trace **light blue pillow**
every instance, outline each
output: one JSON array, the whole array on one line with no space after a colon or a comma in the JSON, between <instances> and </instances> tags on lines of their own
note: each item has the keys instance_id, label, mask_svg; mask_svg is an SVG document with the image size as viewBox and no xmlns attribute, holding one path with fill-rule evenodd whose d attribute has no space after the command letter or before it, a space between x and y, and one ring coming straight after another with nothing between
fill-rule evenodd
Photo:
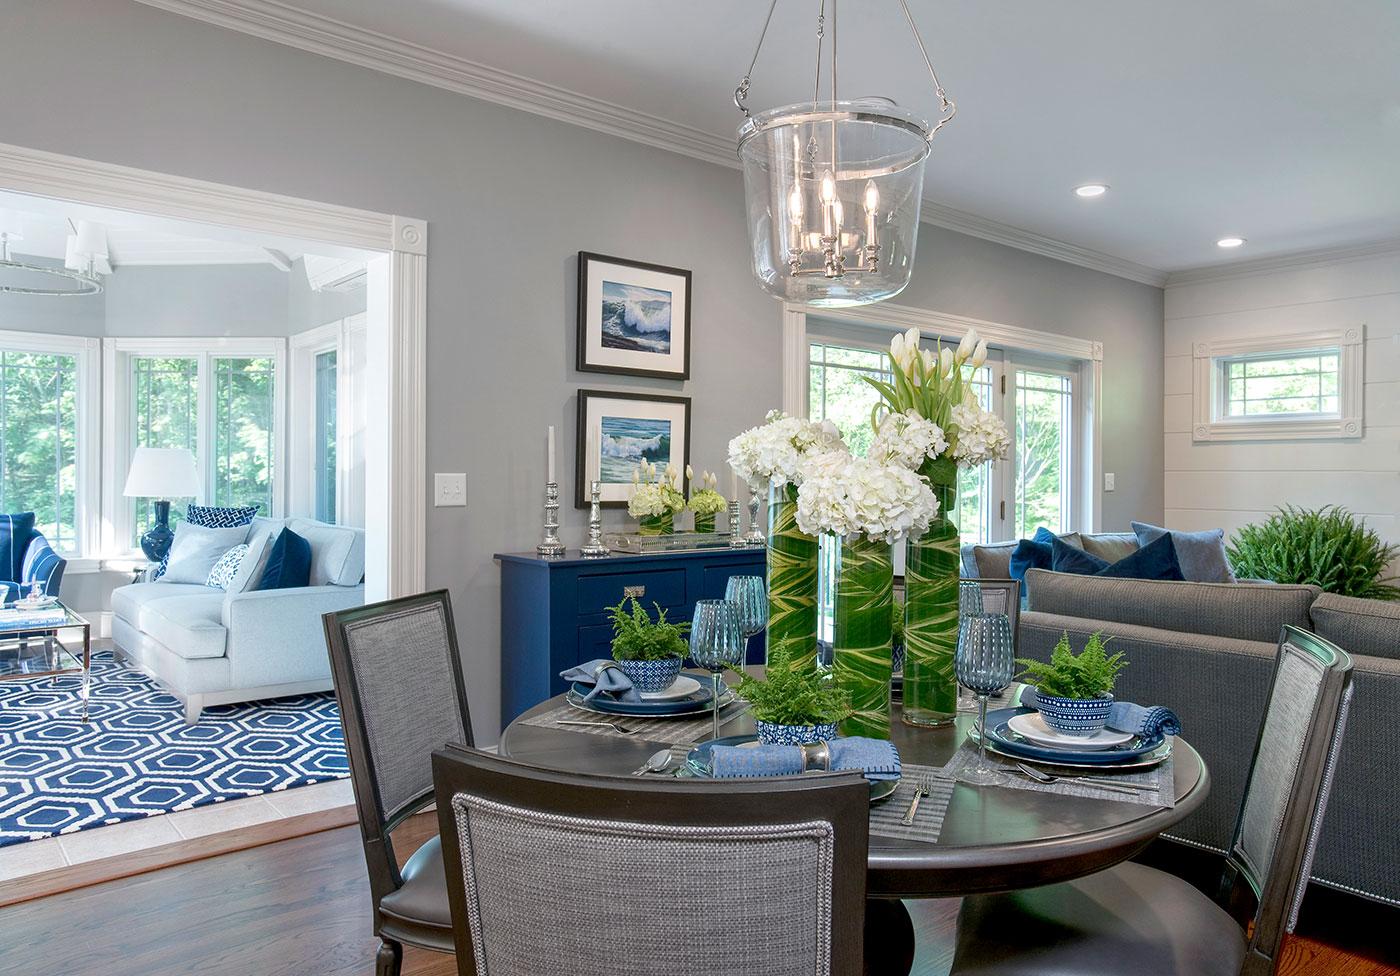
<instances>
[{"instance_id":1,"label":"light blue pillow","mask_svg":"<svg viewBox=\"0 0 1400 976\"><path fill-rule=\"evenodd\" d=\"M249 550L249 545L245 543L233 547L223 554L211 570L205 584L210 587L226 590L238 571Z\"/></svg>"},{"instance_id":2,"label":"light blue pillow","mask_svg":"<svg viewBox=\"0 0 1400 976\"><path fill-rule=\"evenodd\" d=\"M166 571L157 582L205 585L212 570L221 557L231 549L243 543L247 532L246 526L215 528L182 521L175 527L175 535L169 552Z\"/></svg>"},{"instance_id":3,"label":"light blue pillow","mask_svg":"<svg viewBox=\"0 0 1400 976\"><path fill-rule=\"evenodd\" d=\"M1236 578L1229 564L1225 549L1223 529L1185 532L1134 521L1131 526L1140 546L1144 547L1166 535L1171 536L1182 574L1186 580L1198 582L1235 582Z\"/></svg>"}]
</instances>

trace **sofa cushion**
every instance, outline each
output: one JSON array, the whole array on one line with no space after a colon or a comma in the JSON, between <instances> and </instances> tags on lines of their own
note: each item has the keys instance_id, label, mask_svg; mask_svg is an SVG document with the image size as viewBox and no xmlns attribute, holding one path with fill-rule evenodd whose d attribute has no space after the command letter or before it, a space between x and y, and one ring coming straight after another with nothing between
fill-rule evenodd
<instances>
[{"instance_id":1,"label":"sofa cushion","mask_svg":"<svg viewBox=\"0 0 1400 976\"><path fill-rule=\"evenodd\" d=\"M1235 578L1226 554L1223 529L1188 532L1168 529L1134 520L1131 524L1139 543L1144 547L1165 536L1171 536L1185 579L1201 582L1234 582Z\"/></svg>"},{"instance_id":2,"label":"sofa cushion","mask_svg":"<svg viewBox=\"0 0 1400 976\"><path fill-rule=\"evenodd\" d=\"M250 542L244 544L248 549L239 564L237 572L225 588L227 594L234 595L249 590L256 590L261 579L272 547L272 537L266 534L253 534Z\"/></svg>"},{"instance_id":3,"label":"sofa cushion","mask_svg":"<svg viewBox=\"0 0 1400 976\"><path fill-rule=\"evenodd\" d=\"M142 582L118 587L111 593L111 603L114 615L126 621L136 628L141 630L141 614L144 607L155 601L190 595L210 595L209 587L199 584L179 584L163 582ZM216 600L221 596L215 593Z\"/></svg>"},{"instance_id":4,"label":"sofa cushion","mask_svg":"<svg viewBox=\"0 0 1400 976\"><path fill-rule=\"evenodd\" d=\"M1201 583L1181 581L1118 579L1101 576L1080 576L1033 569L1026 573L1029 609L1035 611L1146 626L1165 630L1276 643L1284 623L1310 630L1309 609L1321 591L1316 586Z\"/></svg>"},{"instance_id":5,"label":"sofa cushion","mask_svg":"<svg viewBox=\"0 0 1400 976\"><path fill-rule=\"evenodd\" d=\"M1098 571L1096 575L1103 577L1134 579L1180 581L1185 579L1176 554L1173 537L1166 535Z\"/></svg>"},{"instance_id":6,"label":"sofa cushion","mask_svg":"<svg viewBox=\"0 0 1400 976\"><path fill-rule=\"evenodd\" d=\"M309 584L314 586L327 585L354 586L359 584L365 573L365 538L363 529L329 524L309 519L295 518L288 520L287 526L311 544L312 560Z\"/></svg>"},{"instance_id":7,"label":"sofa cushion","mask_svg":"<svg viewBox=\"0 0 1400 976\"><path fill-rule=\"evenodd\" d=\"M185 659L217 658L225 655L227 632L222 623L223 594L204 587L205 592L200 595L181 595L153 601L145 605L141 613L141 630L176 655Z\"/></svg>"},{"instance_id":8,"label":"sofa cushion","mask_svg":"<svg viewBox=\"0 0 1400 976\"><path fill-rule=\"evenodd\" d=\"M1017 543L1013 542L1005 542L982 545L967 545L962 547L963 574L969 578L1006 579L1010 577L1010 559Z\"/></svg>"},{"instance_id":9,"label":"sofa cushion","mask_svg":"<svg viewBox=\"0 0 1400 976\"><path fill-rule=\"evenodd\" d=\"M1090 575L1107 569L1112 565L1109 561L1090 554L1083 550L1056 537L1051 544L1052 559L1050 568L1056 572Z\"/></svg>"},{"instance_id":10,"label":"sofa cushion","mask_svg":"<svg viewBox=\"0 0 1400 976\"><path fill-rule=\"evenodd\" d=\"M1138 539L1131 533L1104 533L1100 534L1080 534L1080 549L1111 564L1129 556L1139 548Z\"/></svg>"},{"instance_id":11,"label":"sofa cushion","mask_svg":"<svg viewBox=\"0 0 1400 976\"><path fill-rule=\"evenodd\" d=\"M213 528L222 528L246 526L253 520L258 509L258 504L247 506L227 508L189 504L183 522ZM152 580L162 579L168 570L171 554L168 550L153 575Z\"/></svg>"},{"instance_id":12,"label":"sofa cushion","mask_svg":"<svg viewBox=\"0 0 1400 976\"><path fill-rule=\"evenodd\" d=\"M1400 660L1400 603L1387 602L1322 593L1312 605L1311 614L1314 632L1353 655L1359 654Z\"/></svg>"},{"instance_id":13,"label":"sofa cushion","mask_svg":"<svg viewBox=\"0 0 1400 976\"><path fill-rule=\"evenodd\" d=\"M222 556L234 547L242 544L246 536L246 528L241 526L227 527L208 527L189 522L180 522L176 528L173 542L167 556L165 571L158 579L164 583L205 583L211 571Z\"/></svg>"},{"instance_id":14,"label":"sofa cushion","mask_svg":"<svg viewBox=\"0 0 1400 976\"><path fill-rule=\"evenodd\" d=\"M257 586L258 591L306 587L308 582L311 567L312 551L309 543L288 526L282 530L271 544L265 567Z\"/></svg>"}]
</instances>

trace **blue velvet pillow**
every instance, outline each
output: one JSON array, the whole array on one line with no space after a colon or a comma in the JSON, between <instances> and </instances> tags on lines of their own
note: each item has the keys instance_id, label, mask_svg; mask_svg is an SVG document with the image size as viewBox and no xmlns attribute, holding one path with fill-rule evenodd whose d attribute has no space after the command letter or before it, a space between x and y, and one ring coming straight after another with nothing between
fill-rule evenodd
<instances>
[{"instance_id":1,"label":"blue velvet pillow","mask_svg":"<svg viewBox=\"0 0 1400 976\"><path fill-rule=\"evenodd\" d=\"M1090 575L1100 574L1112 566L1108 561L1062 541L1056 537L1052 543L1052 569L1056 572Z\"/></svg>"},{"instance_id":2,"label":"blue velvet pillow","mask_svg":"<svg viewBox=\"0 0 1400 976\"><path fill-rule=\"evenodd\" d=\"M308 586L311 564L311 547L308 541L287 528L283 528L272 545L262 577L257 587L258 591Z\"/></svg>"},{"instance_id":3,"label":"blue velvet pillow","mask_svg":"<svg viewBox=\"0 0 1400 976\"><path fill-rule=\"evenodd\" d=\"M4 561L0 568L0 572L6 579L23 583L23 563L26 550L34 534L35 514L31 512L0 515L0 556Z\"/></svg>"},{"instance_id":4,"label":"blue velvet pillow","mask_svg":"<svg viewBox=\"0 0 1400 976\"><path fill-rule=\"evenodd\" d=\"M1027 570L1032 568L1051 569L1051 545L1023 539L1018 542L1011 555L1009 565L1009 573L1012 578L1019 580L1023 583Z\"/></svg>"},{"instance_id":5,"label":"blue velvet pillow","mask_svg":"<svg viewBox=\"0 0 1400 976\"><path fill-rule=\"evenodd\" d=\"M1095 574L1102 577L1181 581L1185 579L1176 552L1172 536L1168 533Z\"/></svg>"}]
</instances>

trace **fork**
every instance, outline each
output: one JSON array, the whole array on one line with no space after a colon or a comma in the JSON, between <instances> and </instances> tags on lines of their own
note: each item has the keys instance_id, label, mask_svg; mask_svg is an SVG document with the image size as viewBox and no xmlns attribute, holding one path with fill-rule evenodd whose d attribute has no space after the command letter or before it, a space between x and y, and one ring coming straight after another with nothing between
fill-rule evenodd
<instances>
[{"instance_id":1,"label":"fork","mask_svg":"<svg viewBox=\"0 0 1400 976\"><path fill-rule=\"evenodd\" d=\"M908 809L901 821L904 826L912 826L916 816L921 798L931 795L931 777L925 777L915 782L914 795Z\"/></svg>"},{"instance_id":2,"label":"fork","mask_svg":"<svg viewBox=\"0 0 1400 976\"><path fill-rule=\"evenodd\" d=\"M1146 792L1155 792L1155 788L1119 782L1110 782L1100 778L1085 776L1063 776L1050 774L1018 762L1015 767L1030 779L1046 784L1058 782L1081 783L1100 789L1132 795L1139 795Z\"/></svg>"},{"instance_id":3,"label":"fork","mask_svg":"<svg viewBox=\"0 0 1400 976\"><path fill-rule=\"evenodd\" d=\"M556 725L584 726L609 728L621 735L632 735L636 734L637 730L625 727L612 722L598 721L564 720L556 720Z\"/></svg>"}]
</instances>

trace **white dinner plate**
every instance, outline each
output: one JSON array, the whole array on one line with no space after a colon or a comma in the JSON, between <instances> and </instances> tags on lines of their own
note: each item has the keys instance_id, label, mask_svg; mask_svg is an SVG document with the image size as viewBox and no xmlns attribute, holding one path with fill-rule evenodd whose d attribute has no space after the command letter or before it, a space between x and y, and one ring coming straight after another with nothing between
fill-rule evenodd
<instances>
[{"instance_id":1,"label":"white dinner plate","mask_svg":"<svg viewBox=\"0 0 1400 976\"><path fill-rule=\"evenodd\" d=\"M1007 721L1007 727L1035 744L1050 749L1062 748L1077 751L1098 751L1117 747L1134 740L1134 734L1105 728L1091 736L1073 736L1062 733L1049 727L1038 711L1014 716Z\"/></svg>"},{"instance_id":2,"label":"white dinner plate","mask_svg":"<svg viewBox=\"0 0 1400 976\"><path fill-rule=\"evenodd\" d=\"M671 686L659 692L639 692L642 701L664 701L686 697L701 689L699 681L692 677L681 674Z\"/></svg>"}]
</instances>

